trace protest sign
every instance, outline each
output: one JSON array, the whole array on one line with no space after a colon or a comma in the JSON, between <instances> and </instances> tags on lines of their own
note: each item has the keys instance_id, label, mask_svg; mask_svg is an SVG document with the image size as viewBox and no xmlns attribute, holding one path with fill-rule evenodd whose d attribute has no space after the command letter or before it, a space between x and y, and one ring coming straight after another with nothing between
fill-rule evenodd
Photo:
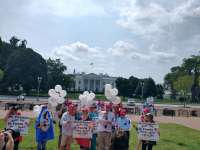
<instances>
[{"instance_id":1,"label":"protest sign","mask_svg":"<svg viewBox=\"0 0 200 150\"><path fill-rule=\"evenodd\" d=\"M138 125L138 137L140 140L153 141L158 141L159 139L158 128L159 128L158 124L154 123L149 123L139 122Z\"/></svg>"},{"instance_id":2,"label":"protest sign","mask_svg":"<svg viewBox=\"0 0 200 150\"><path fill-rule=\"evenodd\" d=\"M90 124L93 122L89 121L74 121L73 126L74 126L73 135L74 138L92 138L92 127L91 129Z\"/></svg>"},{"instance_id":3,"label":"protest sign","mask_svg":"<svg viewBox=\"0 0 200 150\"><path fill-rule=\"evenodd\" d=\"M152 97L148 97L146 100L147 104L149 105L153 105L154 103L154 98Z\"/></svg>"},{"instance_id":4,"label":"protest sign","mask_svg":"<svg viewBox=\"0 0 200 150\"><path fill-rule=\"evenodd\" d=\"M23 134L28 134L28 128L30 120L28 117L13 115L14 116L9 116L8 120L7 121L7 129L19 130L20 132L20 134L25 135Z\"/></svg>"}]
</instances>

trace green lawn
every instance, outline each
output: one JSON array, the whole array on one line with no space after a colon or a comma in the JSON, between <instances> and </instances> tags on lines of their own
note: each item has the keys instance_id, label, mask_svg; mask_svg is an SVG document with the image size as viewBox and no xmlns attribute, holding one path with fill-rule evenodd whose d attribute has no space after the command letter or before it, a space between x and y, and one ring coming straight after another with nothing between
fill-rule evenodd
<instances>
[{"instance_id":1,"label":"green lawn","mask_svg":"<svg viewBox=\"0 0 200 150\"><path fill-rule=\"evenodd\" d=\"M154 150L199 150L200 148L200 131L195 130L185 127L179 125L171 124L161 124L160 126L161 138L157 145L155 146ZM20 150L35 150L36 146L34 134L34 121L31 121L31 127L30 125L29 135L23 137L23 141L20 146ZM130 146L130 150L134 150L137 141L136 134L134 128L131 132ZM53 140L48 142L48 150L57 150L57 140ZM58 129L57 124L55 129L56 133L56 138L54 139L58 139ZM0 126L2 130L4 128L4 124L2 120L0 120ZM74 144L72 150L79 150L78 146Z\"/></svg>"}]
</instances>

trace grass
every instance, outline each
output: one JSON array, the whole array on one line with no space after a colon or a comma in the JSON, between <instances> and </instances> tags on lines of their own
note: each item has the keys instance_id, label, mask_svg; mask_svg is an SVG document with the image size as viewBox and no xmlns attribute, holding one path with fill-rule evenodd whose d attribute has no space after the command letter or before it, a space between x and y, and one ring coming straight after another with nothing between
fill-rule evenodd
<instances>
[{"instance_id":1,"label":"grass","mask_svg":"<svg viewBox=\"0 0 200 150\"><path fill-rule=\"evenodd\" d=\"M200 144L200 131L199 131L189 128L180 125L172 124L160 124L161 139L160 140L154 148L154 150L199 150ZM34 125L34 120L31 120L31 122L29 130L29 135L27 135L23 137L23 141L20 145L20 150L35 150L36 148ZM57 150L58 129L58 125L56 123L55 130L55 140L51 141L48 142L47 146L47 150ZM135 146L137 142L137 140L136 133L134 129L131 130L130 145L130 150L135 150ZM2 129L4 128L4 124L3 120L0 120L0 128ZM74 144L73 146L72 144L72 150L79 150L78 146Z\"/></svg>"}]
</instances>

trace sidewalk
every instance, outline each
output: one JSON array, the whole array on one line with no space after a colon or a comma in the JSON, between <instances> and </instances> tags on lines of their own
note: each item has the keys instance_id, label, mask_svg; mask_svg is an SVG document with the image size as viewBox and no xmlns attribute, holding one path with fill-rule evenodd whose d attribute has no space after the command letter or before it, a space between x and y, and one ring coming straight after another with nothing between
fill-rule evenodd
<instances>
[{"instance_id":1,"label":"sidewalk","mask_svg":"<svg viewBox=\"0 0 200 150\"><path fill-rule=\"evenodd\" d=\"M160 117L155 117L155 121L161 123L171 123L183 125L187 127L195 129L200 130L200 118L196 117L174 117L162 116L158 116ZM138 116L133 115L129 115L129 116L131 120L136 122L140 120L140 117Z\"/></svg>"}]
</instances>

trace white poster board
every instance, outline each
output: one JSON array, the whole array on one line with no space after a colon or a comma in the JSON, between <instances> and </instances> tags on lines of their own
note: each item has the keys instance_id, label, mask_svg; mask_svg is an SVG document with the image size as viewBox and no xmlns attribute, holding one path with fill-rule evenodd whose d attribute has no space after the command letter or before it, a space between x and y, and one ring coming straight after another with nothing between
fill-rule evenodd
<instances>
[{"instance_id":1,"label":"white poster board","mask_svg":"<svg viewBox=\"0 0 200 150\"><path fill-rule=\"evenodd\" d=\"M23 134L28 134L28 128L30 120L28 117L22 116L12 115L14 116L9 116L7 122L7 129L19 130L20 134L25 135Z\"/></svg>"},{"instance_id":2,"label":"white poster board","mask_svg":"<svg viewBox=\"0 0 200 150\"><path fill-rule=\"evenodd\" d=\"M153 97L149 97L146 99L147 103L147 104L152 105L154 104L154 98Z\"/></svg>"},{"instance_id":3,"label":"white poster board","mask_svg":"<svg viewBox=\"0 0 200 150\"><path fill-rule=\"evenodd\" d=\"M73 135L74 138L92 138L92 128L91 130L90 125L92 122L90 121L74 121L73 126L74 126Z\"/></svg>"},{"instance_id":4,"label":"white poster board","mask_svg":"<svg viewBox=\"0 0 200 150\"><path fill-rule=\"evenodd\" d=\"M158 128L159 128L158 124L154 123L149 123L139 122L138 125L138 138L139 140L154 141L158 141L159 139Z\"/></svg>"}]
</instances>

